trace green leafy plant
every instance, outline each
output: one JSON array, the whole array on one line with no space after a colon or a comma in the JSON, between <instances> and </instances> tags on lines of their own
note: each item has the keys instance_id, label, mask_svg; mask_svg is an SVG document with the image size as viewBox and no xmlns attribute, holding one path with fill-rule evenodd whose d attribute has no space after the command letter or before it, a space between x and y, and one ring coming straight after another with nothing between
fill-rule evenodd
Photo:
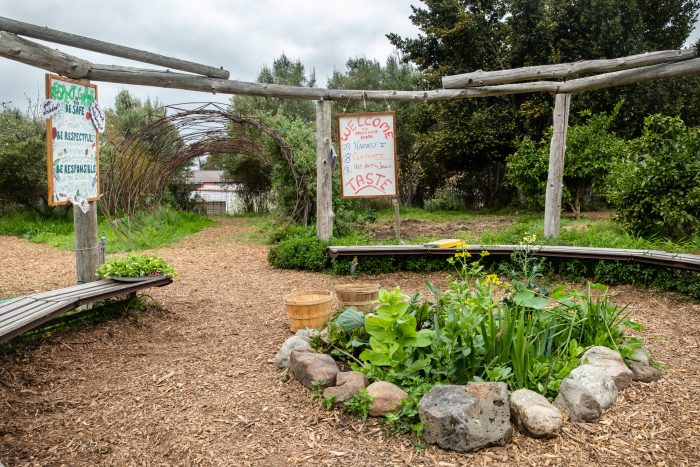
<instances>
[{"instance_id":1,"label":"green leafy plant","mask_svg":"<svg viewBox=\"0 0 700 467\"><path fill-rule=\"evenodd\" d=\"M324 381L319 380L315 380L311 382L312 386L312 389L311 394L313 399L322 399L323 397L323 393L326 386Z\"/></svg>"},{"instance_id":2,"label":"green leafy plant","mask_svg":"<svg viewBox=\"0 0 700 467\"><path fill-rule=\"evenodd\" d=\"M366 316L365 321L365 328L370 337L369 342L370 348L364 350L359 356L361 360L366 361L376 366L390 366L394 371L408 374L423 369L429 364L430 360L422 357L416 350L429 347L434 336L433 331L426 329L416 330L417 318L410 313L406 296L397 289L392 292L381 290L379 294L379 305L375 312Z\"/></svg>"},{"instance_id":3,"label":"green leafy plant","mask_svg":"<svg viewBox=\"0 0 700 467\"><path fill-rule=\"evenodd\" d=\"M355 414L359 416L363 419L367 419L369 412L371 409L373 399L371 395L367 392L366 388L362 388L358 392L345 402L345 409L347 412Z\"/></svg>"},{"instance_id":4,"label":"green leafy plant","mask_svg":"<svg viewBox=\"0 0 700 467\"><path fill-rule=\"evenodd\" d=\"M176 272L170 263L160 257L155 255L135 254L130 254L124 257L114 258L109 259L106 263L99 266L96 272L101 276L106 278L115 277L139 277L163 274L172 277L176 277Z\"/></svg>"}]
</instances>

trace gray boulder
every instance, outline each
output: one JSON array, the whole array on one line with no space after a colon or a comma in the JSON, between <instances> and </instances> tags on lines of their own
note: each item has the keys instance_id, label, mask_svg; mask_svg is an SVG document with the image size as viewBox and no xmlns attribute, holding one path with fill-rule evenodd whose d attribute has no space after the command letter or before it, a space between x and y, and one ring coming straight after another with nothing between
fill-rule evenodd
<instances>
[{"instance_id":1,"label":"gray boulder","mask_svg":"<svg viewBox=\"0 0 700 467\"><path fill-rule=\"evenodd\" d=\"M336 386L327 388L323 391L323 396L326 398L333 396L336 402L344 402L351 398L368 385L368 381L367 376L362 373L354 371L339 372L336 377Z\"/></svg>"},{"instance_id":2,"label":"gray boulder","mask_svg":"<svg viewBox=\"0 0 700 467\"><path fill-rule=\"evenodd\" d=\"M648 383L657 380L661 378L661 371L649 365L645 365L637 362L632 362L634 363L630 363L629 367L633 374L633 381Z\"/></svg>"},{"instance_id":3,"label":"gray boulder","mask_svg":"<svg viewBox=\"0 0 700 467\"><path fill-rule=\"evenodd\" d=\"M570 378L567 378L561 381L560 391L554 402L555 406L568 413L571 420L577 422L586 422L595 420L600 417L602 410L599 403L589 390L580 383Z\"/></svg>"},{"instance_id":4,"label":"gray boulder","mask_svg":"<svg viewBox=\"0 0 700 467\"><path fill-rule=\"evenodd\" d=\"M629 360L640 363L644 365L649 365L649 353L646 349L642 348L637 348L639 349L634 349L631 355L628 359Z\"/></svg>"},{"instance_id":5,"label":"gray boulder","mask_svg":"<svg viewBox=\"0 0 700 467\"><path fill-rule=\"evenodd\" d=\"M563 416L559 409L554 406L542 395L528 389L519 389L512 393L509 401L511 420L519 429L523 433L536 438L550 438L558 436L563 423Z\"/></svg>"},{"instance_id":6,"label":"gray boulder","mask_svg":"<svg viewBox=\"0 0 700 467\"><path fill-rule=\"evenodd\" d=\"M302 348L291 351L290 367L295 377L300 383L308 388L313 388L313 382L318 381L323 382L323 385L327 387L335 385L337 373L339 372L337 365L333 358L329 355L316 352L312 350Z\"/></svg>"},{"instance_id":7,"label":"gray boulder","mask_svg":"<svg viewBox=\"0 0 700 467\"><path fill-rule=\"evenodd\" d=\"M626 366L622 358L618 352L607 347L601 346L595 346L586 351L581 358L581 363L587 363L593 366L600 368L603 372L612 377L618 390L626 388L631 384L633 374L630 369Z\"/></svg>"},{"instance_id":8,"label":"gray boulder","mask_svg":"<svg viewBox=\"0 0 700 467\"><path fill-rule=\"evenodd\" d=\"M612 406L618 394L618 390L612 377L605 373L604 369L588 364L584 364L571 371L569 378L578 382L584 386L593 396L598 402L603 410Z\"/></svg>"},{"instance_id":9,"label":"gray boulder","mask_svg":"<svg viewBox=\"0 0 700 467\"><path fill-rule=\"evenodd\" d=\"M501 446L511 441L513 430L510 421L510 412L508 402L508 389L505 383L471 383L466 386L448 385L436 385L419 401L419 416L424 425L424 442L436 444L443 448L464 452L476 450L488 446Z\"/></svg>"},{"instance_id":10,"label":"gray boulder","mask_svg":"<svg viewBox=\"0 0 700 467\"><path fill-rule=\"evenodd\" d=\"M391 383L382 381L378 381L367 386L367 392L372 398L372 402L369 415L375 417L381 417L390 412L395 412L401 409L404 400L409 398L409 395L399 387Z\"/></svg>"},{"instance_id":11,"label":"gray boulder","mask_svg":"<svg viewBox=\"0 0 700 467\"><path fill-rule=\"evenodd\" d=\"M275 359L275 363L278 368L290 368L290 357L293 350L298 348L311 349L311 348L308 342L302 338L296 336L292 336L285 341L277 353Z\"/></svg>"},{"instance_id":12,"label":"gray boulder","mask_svg":"<svg viewBox=\"0 0 700 467\"><path fill-rule=\"evenodd\" d=\"M316 329L300 329L296 331L295 336L300 337L300 338L305 340L305 341L309 342L314 338L319 335L319 331Z\"/></svg>"}]
</instances>

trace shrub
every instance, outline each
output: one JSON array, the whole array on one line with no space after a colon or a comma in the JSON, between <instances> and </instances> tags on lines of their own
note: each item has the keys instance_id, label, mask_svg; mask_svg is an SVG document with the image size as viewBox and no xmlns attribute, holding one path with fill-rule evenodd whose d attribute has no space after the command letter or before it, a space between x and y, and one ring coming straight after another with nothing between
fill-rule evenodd
<instances>
[{"instance_id":1,"label":"shrub","mask_svg":"<svg viewBox=\"0 0 700 467\"><path fill-rule=\"evenodd\" d=\"M315 236L297 236L283 240L270 248L268 255L268 260L271 265L278 268L307 270L319 272L327 269L330 263L330 259L327 254L326 249L329 243L318 240Z\"/></svg>"},{"instance_id":2,"label":"shrub","mask_svg":"<svg viewBox=\"0 0 700 467\"><path fill-rule=\"evenodd\" d=\"M437 189L433 197L425 202L425 209L430 212L437 211L459 211L467 209L465 203L460 193L453 188L445 187Z\"/></svg>"},{"instance_id":3,"label":"shrub","mask_svg":"<svg viewBox=\"0 0 700 467\"><path fill-rule=\"evenodd\" d=\"M607 198L617 209L617 219L631 232L647 235L654 234L677 239L700 234L700 145L700 128L687 128L680 118L657 115L646 117L641 137L630 142L631 154L614 164L611 172L607 179Z\"/></svg>"}]
</instances>

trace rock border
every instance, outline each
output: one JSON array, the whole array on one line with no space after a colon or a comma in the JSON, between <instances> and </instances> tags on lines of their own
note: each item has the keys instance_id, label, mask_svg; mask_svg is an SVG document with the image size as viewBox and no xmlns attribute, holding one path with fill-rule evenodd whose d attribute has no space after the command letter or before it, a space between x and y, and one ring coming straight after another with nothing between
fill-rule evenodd
<instances>
[{"instance_id":1,"label":"rock border","mask_svg":"<svg viewBox=\"0 0 700 467\"><path fill-rule=\"evenodd\" d=\"M435 444L442 448L462 452L474 451L491 446L502 446L512 441L513 425L524 435L535 438L553 438L558 436L566 419L576 422L593 422L612 406L620 391L628 387L632 381L647 383L661 378L661 372L648 364L648 352L641 348L626 362L618 352L605 346L593 346L581 356L581 364L562 380L559 392L553 403L539 393L525 388L510 392L505 383L475 382L464 385L436 385L421 398L418 405L420 419L425 428L423 438L426 443ZM364 374L353 371L340 371L332 355L316 352L307 343L314 334L308 330L299 330L296 335L287 339L276 355L275 362L280 368L289 368L296 379L304 386L312 389L325 388L322 396L344 404L363 389L371 397L368 415L375 417L383 417L400 409L409 395L399 387L389 382L377 381L370 384Z\"/></svg>"}]
</instances>

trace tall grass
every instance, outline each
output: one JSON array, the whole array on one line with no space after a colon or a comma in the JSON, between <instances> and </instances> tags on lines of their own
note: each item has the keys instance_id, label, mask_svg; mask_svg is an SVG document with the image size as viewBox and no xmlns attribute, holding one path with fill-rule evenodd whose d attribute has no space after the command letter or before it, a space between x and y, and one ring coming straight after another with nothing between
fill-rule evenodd
<instances>
[{"instance_id":1,"label":"tall grass","mask_svg":"<svg viewBox=\"0 0 700 467\"><path fill-rule=\"evenodd\" d=\"M107 252L111 253L158 248L169 245L176 241L201 230L215 223L201 215L164 207L152 212L138 214L136 221L122 220L123 224L138 223L130 232L127 240L112 228L106 218L100 218L98 224L99 236L105 235L107 242ZM36 243L45 243L66 250L74 250L73 222L71 213L44 218L33 212L24 211L0 216L0 234L20 237Z\"/></svg>"},{"instance_id":2,"label":"tall grass","mask_svg":"<svg viewBox=\"0 0 700 467\"><path fill-rule=\"evenodd\" d=\"M618 224L610 220L583 218L577 220L562 218L562 227L560 236L556 238L545 238L543 232L543 220L541 215L527 215L519 217L509 229L497 232L486 231L477 242L483 244L519 244L525 235L535 233L540 244L549 245L596 247L636 249L652 249L683 253L700 253L700 235L675 242L661 237L642 238L632 235L627 232Z\"/></svg>"}]
</instances>

